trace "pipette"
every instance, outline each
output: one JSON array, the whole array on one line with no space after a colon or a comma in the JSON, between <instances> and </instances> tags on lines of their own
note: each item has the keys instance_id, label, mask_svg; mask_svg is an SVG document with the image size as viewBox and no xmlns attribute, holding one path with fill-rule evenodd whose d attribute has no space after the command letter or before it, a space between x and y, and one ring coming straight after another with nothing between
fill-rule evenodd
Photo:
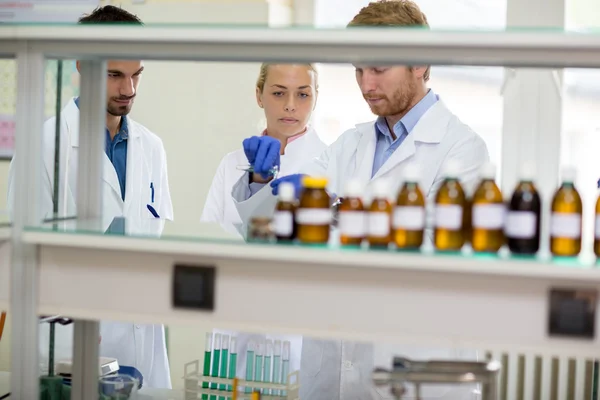
<instances>
[{"instance_id":1,"label":"pipette","mask_svg":"<svg viewBox=\"0 0 600 400\"><path fill-rule=\"evenodd\" d=\"M250 165L237 165L236 169L252 173L254 172L254 166ZM279 168L276 164L268 171L269 175L269 176L273 176L274 179L276 179L279 172Z\"/></svg>"}]
</instances>

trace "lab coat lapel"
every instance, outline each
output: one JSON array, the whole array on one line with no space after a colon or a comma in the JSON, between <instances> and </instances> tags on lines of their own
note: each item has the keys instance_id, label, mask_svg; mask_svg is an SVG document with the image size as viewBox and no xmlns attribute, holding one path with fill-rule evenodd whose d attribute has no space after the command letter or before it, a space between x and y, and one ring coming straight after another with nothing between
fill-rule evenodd
<instances>
[{"instance_id":1,"label":"lab coat lapel","mask_svg":"<svg viewBox=\"0 0 600 400\"><path fill-rule=\"evenodd\" d=\"M356 157L356 164L355 177L365 183L370 181L373 167L373 162L375 153L376 141L375 126L374 122L367 123L356 125L357 129L361 134L357 148Z\"/></svg>"},{"instance_id":2,"label":"lab coat lapel","mask_svg":"<svg viewBox=\"0 0 600 400\"><path fill-rule=\"evenodd\" d=\"M143 179L144 172L143 169L145 164L143 159L144 154L141 137L134 124L130 119L129 122L129 133L127 153L126 187L125 194L124 215L128 215L132 205L136 203L136 199L133 197L142 193L150 193L150 190L144 191L142 186L145 182L149 184L147 179ZM151 198L138 200L139 201L150 203Z\"/></svg>"}]
</instances>

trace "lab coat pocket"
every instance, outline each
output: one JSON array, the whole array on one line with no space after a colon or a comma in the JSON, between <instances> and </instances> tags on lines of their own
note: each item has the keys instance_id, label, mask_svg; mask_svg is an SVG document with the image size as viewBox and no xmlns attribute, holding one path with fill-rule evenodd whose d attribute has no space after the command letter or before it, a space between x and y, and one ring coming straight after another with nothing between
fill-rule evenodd
<instances>
[{"instance_id":1,"label":"lab coat pocket","mask_svg":"<svg viewBox=\"0 0 600 400\"><path fill-rule=\"evenodd\" d=\"M318 375L322 367L324 347L324 342L321 340L308 339L304 336L302 345L301 368L301 382L307 382L302 377L312 378Z\"/></svg>"}]
</instances>

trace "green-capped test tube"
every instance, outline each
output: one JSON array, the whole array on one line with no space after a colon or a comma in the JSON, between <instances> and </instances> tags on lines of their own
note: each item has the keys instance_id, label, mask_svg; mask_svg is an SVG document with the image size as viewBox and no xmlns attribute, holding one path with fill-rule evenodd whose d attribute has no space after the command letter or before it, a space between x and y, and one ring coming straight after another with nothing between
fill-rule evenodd
<instances>
[{"instance_id":1,"label":"green-capped test tube","mask_svg":"<svg viewBox=\"0 0 600 400\"><path fill-rule=\"evenodd\" d=\"M266 351L264 357L264 364L263 381L267 383L272 383L272 369L271 364L272 366L273 350L273 341L269 339L266 342ZM266 390L264 394L271 394L271 390Z\"/></svg>"},{"instance_id":2,"label":"green-capped test tube","mask_svg":"<svg viewBox=\"0 0 600 400\"><path fill-rule=\"evenodd\" d=\"M290 356L290 345L291 345L290 341L283 341L282 362L282 384L287 385L288 381L289 368ZM284 390L281 395L283 396L287 396L287 391Z\"/></svg>"},{"instance_id":3,"label":"green-capped test tube","mask_svg":"<svg viewBox=\"0 0 600 400\"><path fill-rule=\"evenodd\" d=\"M253 381L254 377L254 361L256 345L255 345L254 341L250 341L248 344L246 358L246 381L249 382ZM251 388L248 384L245 388L245 393L251 393Z\"/></svg>"},{"instance_id":4,"label":"green-capped test tube","mask_svg":"<svg viewBox=\"0 0 600 400\"><path fill-rule=\"evenodd\" d=\"M263 366L264 348L265 346L264 341L260 341L257 346L256 350L255 357L254 381L259 382L263 382Z\"/></svg>"},{"instance_id":5,"label":"green-capped test tube","mask_svg":"<svg viewBox=\"0 0 600 400\"><path fill-rule=\"evenodd\" d=\"M230 339L229 335L222 335L221 352L221 359L219 377L222 378L227 378L227 374L228 372L227 368L229 359L229 351ZM219 384L219 390L225 391L227 386L226 384ZM219 400L225 400L225 397L219 395Z\"/></svg>"},{"instance_id":6,"label":"green-capped test tube","mask_svg":"<svg viewBox=\"0 0 600 400\"><path fill-rule=\"evenodd\" d=\"M203 376L210 376L211 355L212 345L212 332L207 332L205 338L205 350L204 355L203 372ZM202 385L203 388L208 388L209 386L208 382L203 382ZM208 395L204 394L202 396L202 400L208 400Z\"/></svg>"},{"instance_id":7,"label":"green-capped test tube","mask_svg":"<svg viewBox=\"0 0 600 400\"><path fill-rule=\"evenodd\" d=\"M274 344L273 363L273 383L280 384L281 382L281 362L282 344L280 340L275 340ZM275 389L272 393L273 395L278 396L280 395L280 391Z\"/></svg>"},{"instance_id":8,"label":"green-capped test tube","mask_svg":"<svg viewBox=\"0 0 600 400\"><path fill-rule=\"evenodd\" d=\"M237 366L237 338L232 335L230 343L230 350L229 348L230 353L228 377L230 379L236 378ZM232 392L232 385L227 385L227 390Z\"/></svg>"},{"instance_id":9,"label":"green-capped test tube","mask_svg":"<svg viewBox=\"0 0 600 400\"><path fill-rule=\"evenodd\" d=\"M221 334L217 333L214 338L213 343L213 351L212 364L211 377L218 377L219 375L220 356L221 350L221 338L222 340ZM210 386L211 389L217 389L218 385L215 383L211 383ZM211 395L209 400L216 400L216 395Z\"/></svg>"}]
</instances>

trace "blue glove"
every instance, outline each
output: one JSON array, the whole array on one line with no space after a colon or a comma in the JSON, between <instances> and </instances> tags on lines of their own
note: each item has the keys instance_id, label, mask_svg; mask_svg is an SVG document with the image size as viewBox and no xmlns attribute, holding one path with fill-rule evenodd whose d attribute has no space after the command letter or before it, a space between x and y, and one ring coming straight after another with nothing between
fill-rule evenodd
<instances>
[{"instance_id":1,"label":"blue glove","mask_svg":"<svg viewBox=\"0 0 600 400\"><path fill-rule=\"evenodd\" d=\"M280 183L285 182L291 183L294 185L296 198L298 198L302 189L302 179L305 174L295 174L293 175L289 175L275 180L271 182L272 191L273 195L278 195L279 185Z\"/></svg>"},{"instance_id":2,"label":"blue glove","mask_svg":"<svg viewBox=\"0 0 600 400\"><path fill-rule=\"evenodd\" d=\"M254 167L254 172L259 174L265 179L270 176L269 171L275 166L280 167L280 155L281 145L280 141L268 136L262 136L260 137L254 136L243 141L243 148L246 156L250 164Z\"/></svg>"}]
</instances>

